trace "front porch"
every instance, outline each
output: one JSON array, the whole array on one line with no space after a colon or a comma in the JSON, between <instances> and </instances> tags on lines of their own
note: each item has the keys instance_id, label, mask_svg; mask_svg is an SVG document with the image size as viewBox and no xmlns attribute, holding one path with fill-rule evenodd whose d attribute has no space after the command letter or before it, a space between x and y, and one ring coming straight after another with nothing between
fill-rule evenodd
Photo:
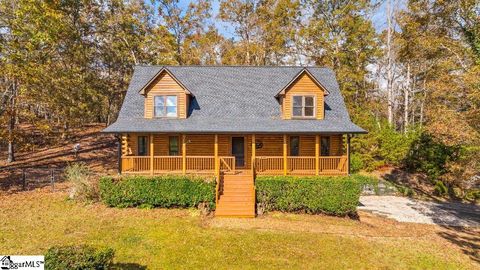
<instances>
[{"instance_id":1,"label":"front porch","mask_svg":"<svg viewBox=\"0 0 480 270\"><path fill-rule=\"evenodd\" d=\"M121 149L119 149L119 171L123 174L156 175L161 174L191 174L208 175L248 173L259 175L344 175L348 174L349 164L348 160L349 146L349 137L345 134L346 140L342 134L332 135L264 135L260 134L234 135L217 134L213 135L201 134L122 134L121 139Z\"/></svg>"},{"instance_id":2,"label":"front porch","mask_svg":"<svg viewBox=\"0 0 480 270\"><path fill-rule=\"evenodd\" d=\"M346 175L349 171L349 138L346 134L346 144L343 135L310 135L306 136L288 135L258 135L254 134L244 135L227 135L217 134L213 135L191 134L124 134L121 138L121 146L119 158L119 171L123 174L151 175L170 174L216 175L225 174L281 175Z\"/></svg>"}]
</instances>

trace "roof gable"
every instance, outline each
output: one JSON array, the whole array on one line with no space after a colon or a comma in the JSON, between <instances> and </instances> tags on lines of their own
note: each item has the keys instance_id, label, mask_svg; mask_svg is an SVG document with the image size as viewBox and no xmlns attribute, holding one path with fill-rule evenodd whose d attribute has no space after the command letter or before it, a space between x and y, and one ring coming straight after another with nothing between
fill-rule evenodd
<instances>
[{"instance_id":1,"label":"roof gable","mask_svg":"<svg viewBox=\"0 0 480 270\"><path fill-rule=\"evenodd\" d=\"M328 90L327 89L323 84L319 82L317 78L310 73L306 68L303 68L293 79L278 92L275 96L276 97L281 96L279 95L284 95L287 89L291 86L304 74L305 74L320 88L324 91L324 94L325 96L329 94Z\"/></svg>"},{"instance_id":2,"label":"roof gable","mask_svg":"<svg viewBox=\"0 0 480 270\"><path fill-rule=\"evenodd\" d=\"M189 94L193 95L183 84L180 80L179 80L170 72L168 68L164 67L158 71L144 86L140 88L139 92L141 95L145 95L146 93L145 94L146 89L150 87L152 83L154 83L158 77L159 78L163 73L166 73L175 80L175 82L183 88L187 94Z\"/></svg>"}]
</instances>

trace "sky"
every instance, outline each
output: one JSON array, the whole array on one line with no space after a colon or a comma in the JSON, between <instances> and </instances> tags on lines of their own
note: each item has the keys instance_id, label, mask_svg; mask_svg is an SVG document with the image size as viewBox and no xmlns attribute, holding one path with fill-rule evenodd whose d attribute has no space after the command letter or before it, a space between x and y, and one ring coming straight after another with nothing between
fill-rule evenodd
<instances>
[{"instance_id":1,"label":"sky","mask_svg":"<svg viewBox=\"0 0 480 270\"><path fill-rule=\"evenodd\" d=\"M371 19L377 32L381 32L387 27L386 16L386 4L388 0L378 0L381 1L381 5L376 9L372 15ZM219 0L213 0L212 4L213 14L213 19L220 33L229 38L234 37L234 29L227 24L222 22L218 19L214 18L217 16L219 8ZM401 9L405 7L405 0L392 0L393 4L397 9ZM180 5L186 7L190 2L190 0L180 0ZM377 1L373 0L371 1Z\"/></svg>"}]
</instances>

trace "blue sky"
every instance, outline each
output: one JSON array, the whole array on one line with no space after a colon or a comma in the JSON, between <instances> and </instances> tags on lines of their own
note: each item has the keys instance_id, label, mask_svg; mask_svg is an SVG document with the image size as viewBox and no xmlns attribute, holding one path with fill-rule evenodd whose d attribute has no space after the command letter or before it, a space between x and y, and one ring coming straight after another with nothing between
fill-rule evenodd
<instances>
[{"instance_id":1,"label":"blue sky","mask_svg":"<svg viewBox=\"0 0 480 270\"><path fill-rule=\"evenodd\" d=\"M371 18L376 30L380 32L386 28L386 0L381 0L382 4L374 11ZM215 18L218 13L219 7L219 0L214 0L212 6L214 16L212 19L215 23L217 27L222 34L227 37L231 37L234 36L233 29L226 24ZM391 0L396 3L397 8L402 8L406 5L404 4L405 0ZM190 0L180 0L180 5L186 7L190 2Z\"/></svg>"}]
</instances>

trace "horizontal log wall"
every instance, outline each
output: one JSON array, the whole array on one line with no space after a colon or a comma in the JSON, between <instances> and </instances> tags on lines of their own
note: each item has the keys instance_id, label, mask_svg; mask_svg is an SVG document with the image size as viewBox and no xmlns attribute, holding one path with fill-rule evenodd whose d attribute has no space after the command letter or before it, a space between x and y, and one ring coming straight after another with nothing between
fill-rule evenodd
<instances>
[{"instance_id":1,"label":"horizontal log wall","mask_svg":"<svg viewBox=\"0 0 480 270\"><path fill-rule=\"evenodd\" d=\"M187 146L187 156L214 156L214 135L190 134L186 136ZM256 149L256 156L283 156L283 135L264 135L260 134L256 136L256 142L262 144L262 147ZM219 148L218 152L219 156L231 156L231 137L245 137L245 156L246 168L251 168L251 155L252 151L251 146L251 135L218 135L218 142ZM154 134L154 156L169 156L169 136L178 136L179 154L181 156L182 148L182 138L181 134ZM138 136L145 136L149 139L149 134L138 134L133 133L129 134L122 134L122 155L138 155L137 150ZM315 156L315 136L300 136L300 156ZM342 135L330 135L330 156L339 156L343 154L343 139ZM287 149L290 149L289 138L287 142L288 146Z\"/></svg>"}]
</instances>

